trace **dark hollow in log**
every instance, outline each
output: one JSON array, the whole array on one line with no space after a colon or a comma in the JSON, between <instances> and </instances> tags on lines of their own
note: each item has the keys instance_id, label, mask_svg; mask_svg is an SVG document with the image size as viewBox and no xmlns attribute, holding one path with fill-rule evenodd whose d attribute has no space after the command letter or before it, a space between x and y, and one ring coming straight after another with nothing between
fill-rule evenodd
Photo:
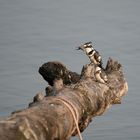
<instances>
[{"instance_id":1,"label":"dark hollow in log","mask_svg":"<svg viewBox=\"0 0 140 140\"><path fill-rule=\"evenodd\" d=\"M77 135L77 131L75 123L72 115L69 109L62 100L70 102L75 108L78 114L77 115L78 124L81 132L85 130L85 129L91 121L93 117L99 116L103 114L111 105L116 104L121 104L121 97L125 95L128 90L127 82L125 80L123 73L121 64L115 61L110 58L107 63L106 70L108 81L106 84L100 83L96 81L94 76L95 66L92 64L85 65L81 73L80 80L75 84L73 83L68 86L64 79L64 84L62 88L56 92L55 96L51 96L47 97L42 94L41 93L34 97L34 101L29 108L18 111L13 112L10 116L0 120L0 139L3 140L69 140L72 136ZM50 84L53 86L53 83Z\"/></svg>"}]
</instances>

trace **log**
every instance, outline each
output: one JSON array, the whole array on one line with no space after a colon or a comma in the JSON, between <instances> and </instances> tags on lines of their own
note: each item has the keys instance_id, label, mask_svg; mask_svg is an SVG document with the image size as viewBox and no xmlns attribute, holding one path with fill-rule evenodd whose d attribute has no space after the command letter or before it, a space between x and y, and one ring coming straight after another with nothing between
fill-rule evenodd
<instances>
[{"instance_id":1,"label":"log","mask_svg":"<svg viewBox=\"0 0 140 140\"><path fill-rule=\"evenodd\" d=\"M85 65L82 70L79 81L75 83L68 84L64 84L59 90L55 90L55 95L51 96L45 96L40 93L34 97L34 101L30 104L28 108L18 111L13 112L10 116L0 120L0 139L3 140L70 140L71 136L77 135L78 131L75 120L76 119L80 132L83 132L87 127L94 117L102 115L111 105L116 104L120 104L123 96L127 93L128 89L127 83L124 76L121 64L120 64L109 57L105 71L107 74L108 80L106 84L101 83L96 81L94 73L95 69L95 65L91 64ZM49 92L54 92L54 88Z\"/></svg>"}]
</instances>

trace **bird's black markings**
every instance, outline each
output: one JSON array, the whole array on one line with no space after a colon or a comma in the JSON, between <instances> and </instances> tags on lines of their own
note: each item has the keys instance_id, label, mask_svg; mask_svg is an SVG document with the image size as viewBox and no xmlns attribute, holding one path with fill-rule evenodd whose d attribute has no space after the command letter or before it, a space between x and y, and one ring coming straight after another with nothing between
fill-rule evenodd
<instances>
[{"instance_id":1,"label":"bird's black markings","mask_svg":"<svg viewBox=\"0 0 140 140\"><path fill-rule=\"evenodd\" d=\"M94 50L91 50L88 54L89 56L93 54Z\"/></svg>"},{"instance_id":2,"label":"bird's black markings","mask_svg":"<svg viewBox=\"0 0 140 140\"><path fill-rule=\"evenodd\" d=\"M98 51L97 50L95 54L94 52L94 56L97 61L100 55Z\"/></svg>"}]
</instances>

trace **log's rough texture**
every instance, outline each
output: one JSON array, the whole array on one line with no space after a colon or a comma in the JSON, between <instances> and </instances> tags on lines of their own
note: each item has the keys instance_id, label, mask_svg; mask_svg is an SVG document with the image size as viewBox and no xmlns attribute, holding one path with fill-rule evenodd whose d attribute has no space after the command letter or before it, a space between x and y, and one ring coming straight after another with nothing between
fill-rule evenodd
<instances>
[{"instance_id":1,"label":"log's rough texture","mask_svg":"<svg viewBox=\"0 0 140 140\"><path fill-rule=\"evenodd\" d=\"M121 97L125 95L128 90L127 82L125 80L123 73L121 64L115 61L110 58L108 61L105 71L106 71L108 78L108 82L105 84L100 83L95 80L94 74L95 66L92 64L85 65L81 73L80 80L76 83L72 83L69 85L64 85L61 90L57 91L55 96L45 96L40 93L36 97L38 99L34 98L34 103L30 104L29 108L18 111L13 112L10 116L0 121L0 140L69 140L72 136L77 135L77 131L73 117L68 107L62 101L69 102L74 106L77 113L77 119L79 127L81 132L86 128L91 121L93 117L99 116L103 114L111 105L116 104L121 104Z\"/></svg>"}]
</instances>

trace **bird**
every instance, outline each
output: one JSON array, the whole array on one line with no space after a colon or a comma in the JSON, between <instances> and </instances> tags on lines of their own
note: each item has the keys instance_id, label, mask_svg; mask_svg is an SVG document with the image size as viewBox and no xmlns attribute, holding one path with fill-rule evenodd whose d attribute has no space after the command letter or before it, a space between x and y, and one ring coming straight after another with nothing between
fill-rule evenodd
<instances>
[{"instance_id":1,"label":"bird","mask_svg":"<svg viewBox=\"0 0 140 140\"><path fill-rule=\"evenodd\" d=\"M104 72L102 68L101 70L101 68L97 66L95 69L95 77L98 82L106 84L108 80L107 76L105 72L105 70Z\"/></svg>"},{"instance_id":2,"label":"bird","mask_svg":"<svg viewBox=\"0 0 140 140\"><path fill-rule=\"evenodd\" d=\"M78 47L77 50L81 50L84 51L89 58L91 62L92 63L93 63L98 66L102 67L102 60L101 56L98 51L93 48L92 43L90 40L89 42L87 42Z\"/></svg>"}]
</instances>

